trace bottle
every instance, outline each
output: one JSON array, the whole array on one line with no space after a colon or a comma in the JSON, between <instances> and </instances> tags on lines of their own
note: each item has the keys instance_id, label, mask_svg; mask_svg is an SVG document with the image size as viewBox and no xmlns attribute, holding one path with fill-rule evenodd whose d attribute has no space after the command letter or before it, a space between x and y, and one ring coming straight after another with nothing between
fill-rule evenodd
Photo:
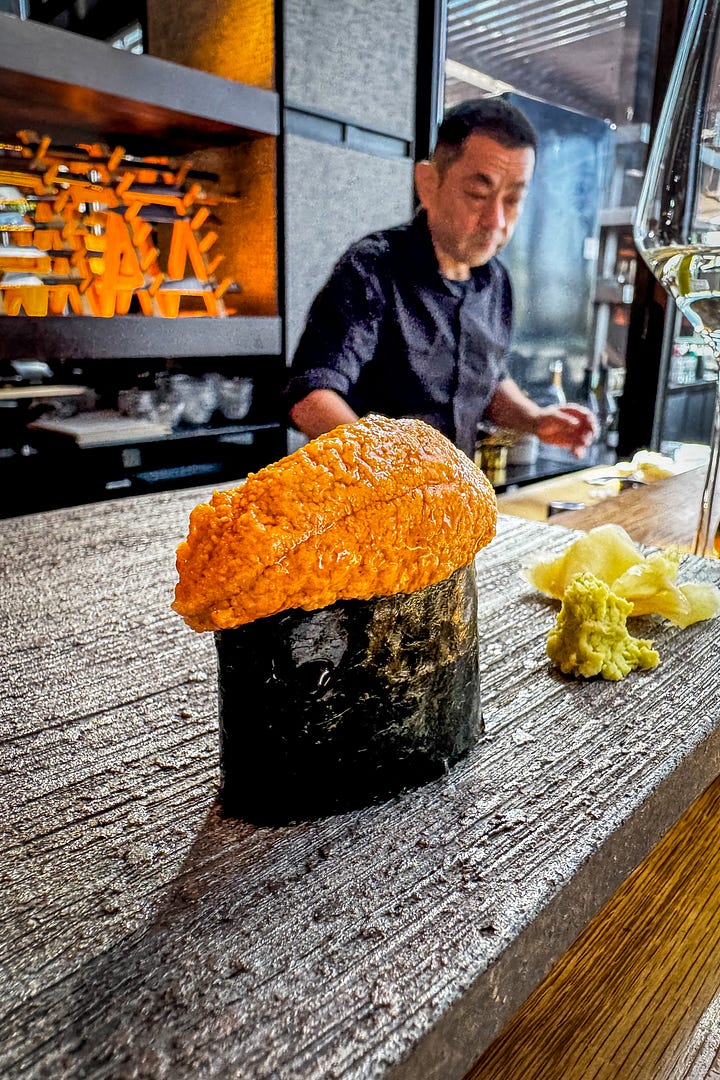
<instances>
[{"instance_id":1,"label":"bottle","mask_svg":"<svg viewBox=\"0 0 720 1080\"><path fill-rule=\"evenodd\" d=\"M562 359L556 359L551 366L552 378L547 393L547 405L566 405L567 399L563 387L562 379L563 375L563 363Z\"/></svg>"},{"instance_id":2,"label":"bottle","mask_svg":"<svg viewBox=\"0 0 720 1080\"><path fill-rule=\"evenodd\" d=\"M597 399L595 393L595 374L592 367L585 368L582 382L579 393L579 402L595 412L597 411Z\"/></svg>"},{"instance_id":3,"label":"bottle","mask_svg":"<svg viewBox=\"0 0 720 1080\"><path fill-rule=\"evenodd\" d=\"M597 413L599 425L599 442L608 448L614 448L617 444L617 432L615 424L617 408L614 396L609 392L608 381L608 368L603 364L598 373L596 391Z\"/></svg>"},{"instance_id":4,"label":"bottle","mask_svg":"<svg viewBox=\"0 0 720 1080\"><path fill-rule=\"evenodd\" d=\"M596 418L598 422L598 430L601 427L599 403L597 390L598 386L598 376L596 372L591 366L585 369L582 385L579 394L579 403L585 406Z\"/></svg>"}]
</instances>

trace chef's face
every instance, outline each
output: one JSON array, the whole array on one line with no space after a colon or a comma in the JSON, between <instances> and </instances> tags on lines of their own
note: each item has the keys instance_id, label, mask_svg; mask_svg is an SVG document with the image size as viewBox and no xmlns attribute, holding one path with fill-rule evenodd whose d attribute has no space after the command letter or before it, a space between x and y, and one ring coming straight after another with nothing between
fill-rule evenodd
<instances>
[{"instance_id":1,"label":"chef's face","mask_svg":"<svg viewBox=\"0 0 720 1080\"><path fill-rule=\"evenodd\" d=\"M416 184L420 201L427 213L428 224L437 251L457 263L472 267L483 265L507 243L513 233L521 212L535 165L535 151L528 146L508 148L486 134L473 133L465 140L460 155L443 168L441 162L421 163L416 167Z\"/></svg>"}]
</instances>

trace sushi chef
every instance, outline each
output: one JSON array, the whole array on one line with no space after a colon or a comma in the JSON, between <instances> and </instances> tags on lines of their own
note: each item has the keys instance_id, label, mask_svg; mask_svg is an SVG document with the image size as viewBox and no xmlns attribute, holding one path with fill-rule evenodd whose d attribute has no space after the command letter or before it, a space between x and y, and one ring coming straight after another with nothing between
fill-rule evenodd
<instances>
[{"instance_id":1,"label":"sushi chef","mask_svg":"<svg viewBox=\"0 0 720 1080\"><path fill-rule=\"evenodd\" d=\"M284 398L290 422L309 439L371 411L393 417L413 416L435 426L469 456L473 454L479 421L536 435L544 441L567 448L580 458L594 439L595 421L590 411L579 405L539 407L508 376L505 359L511 334L512 298L508 274L496 255L513 235L534 171L537 141L534 129L519 109L497 97L463 102L448 111L440 127L432 159L415 165L415 185L420 208L410 223L370 234L352 245L340 259L314 301L292 362Z\"/></svg>"}]
</instances>

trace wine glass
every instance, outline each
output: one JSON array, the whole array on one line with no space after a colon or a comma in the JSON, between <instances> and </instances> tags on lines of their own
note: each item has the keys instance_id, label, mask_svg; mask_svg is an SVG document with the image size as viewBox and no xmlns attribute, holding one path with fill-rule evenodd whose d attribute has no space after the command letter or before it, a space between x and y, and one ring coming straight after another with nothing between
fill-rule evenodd
<instances>
[{"instance_id":1,"label":"wine glass","mask_svg":"<svg viewBox=\"0 0 720 1080\"><path fill-rule=\"evenodd\" d=\"M720 6L716 0L691 0L651 150L636 213L634 228L634 242L653 275L675 300L680 311L703 341L709 345L717 364L720 354L720 49L718 45ZM716 384L709 459L694 547L695 554L714 555L714 512L720 462L720 375Z\"/></svg>"}]
</instances>

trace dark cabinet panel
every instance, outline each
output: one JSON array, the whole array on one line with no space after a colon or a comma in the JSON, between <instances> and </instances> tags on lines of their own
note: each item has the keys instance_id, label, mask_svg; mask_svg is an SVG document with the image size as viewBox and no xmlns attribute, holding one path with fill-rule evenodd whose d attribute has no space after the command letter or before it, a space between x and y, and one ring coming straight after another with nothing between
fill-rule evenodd
<instances>
[{"instance_id":1,"label":"dark cabinet panel","mask_svg":"<svg viewBox=\"0 0 720 1080\"><path fill-rule=\"evenodd\" d=\"M715 395L715 385L712 381L684 387L669 388L666 397L661 436L662 441L678 442L709 443Z\"/></svg>"},{"instance_id":2,"label":"dark cabinet panel","mask_svg":"<svg viewBox=\"0 0 720 1080\"><path fill-rule=\"evenodd\" d=\"M0 518L114 498L210 483L226 487L285 454L285 430L278 424L240 426L222 429L202 429L175 434L162 440L85 448L79 447L71 439L35 434L33 453L16 453L11 456L0 456L0 485L3 495L0 505Z\"/></svg>"},{"instance_id":3,"label":"dark cabinet panel","mask_svg":"<svg viewBox=\"0 0 720 1080\"><path fill-rule=\"evenodd\" d=\"M279 317L248 317L163 319L138 315L134 316L114 316L111 320L82 316L32 318L0 316L0 359L12 359L22 354L50 360L61 359L83 360L87 359L224 356L279 354L281 345L281 325Z\"/></svg>"}]
</instances>

